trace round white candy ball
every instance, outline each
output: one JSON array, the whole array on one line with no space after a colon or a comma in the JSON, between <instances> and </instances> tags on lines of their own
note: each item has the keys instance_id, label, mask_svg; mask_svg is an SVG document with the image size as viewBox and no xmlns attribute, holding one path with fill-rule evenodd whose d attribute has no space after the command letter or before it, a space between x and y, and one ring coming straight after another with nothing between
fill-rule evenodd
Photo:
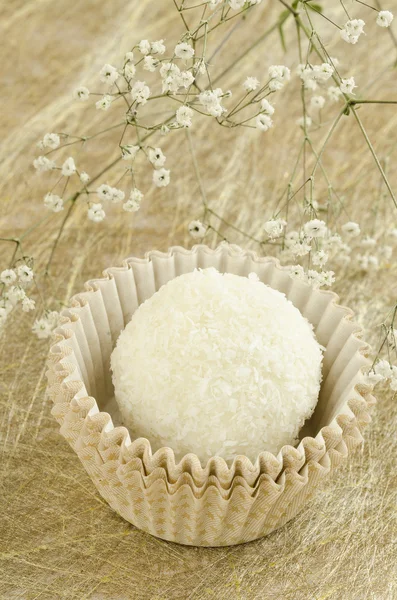
<instances>
[{"instance_id":1,"label":"round white candy ball","mask_svg":"<svg viewBox=\"0 0 397 600\"><path fill-rule=\"evenodd\" d=\"M256 276L243 277L231 274L221 274L212 267L182 275L170 281L138 308L119 338L111 358L116 399L124 422L134 438L147 437L154 451L163 446L172 447L178 461L185 453L194 452L204 464L211 456L219 455L228 460L239 454L247 455L253 462L263 450L277 453L283 445L296 443L299 430L315 408L320 387L322 354L310 324L284 295L259 281Z\"/></svg>"}]
</instances>

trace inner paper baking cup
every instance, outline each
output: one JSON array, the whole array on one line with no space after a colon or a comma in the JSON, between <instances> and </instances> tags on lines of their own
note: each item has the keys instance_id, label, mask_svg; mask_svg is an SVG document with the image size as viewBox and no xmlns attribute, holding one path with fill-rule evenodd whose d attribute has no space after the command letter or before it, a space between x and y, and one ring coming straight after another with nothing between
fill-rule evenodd
<instances>
[{"instance_id":1,"label":"inner paper baking cup","mask_svg":"<svg viewBox=\"0 0 397 600\"><path fill-rule=\"evenodd\" d=\"M368 411L375 402L371 387L365 384L362 369L370 364L366 357L370 347L359 339L362 331L352 320L353 311L337 304L338 296L330 291L315 290L305 283L289 276L289 267L282 267L273 257L258 257L253 251L245 251L234 245L222 244L213 250L204 245L195 246L190 250L175 246L166 253L151 251L143 258L127 258L122 266L106 269L103 278L86 282L85 291L71 298L70 308L62 311L60 325L55 331L48 362L48 393L54 404L52 412L61 427L61 433L76 452L103 498L124 518L139 528L163 539L190 545L216 546L242 543L264 536L284 524L303 508L318 486L363 440L361 431L371 421ZM128 430L122 426L114 395L110 369L110 357L119 335L138 306L172 278L195 269L208 267L244 276L254 271L260 280L283 293L313 325L317 340L324 347L323 378L318 403L312 416L302 428L298 447L284 446L276 456L266 451L260 453L254 464L245 456L237 456L230 465L221 457L213 457L203 466L195 454L188 454L177 463L171 448L161 448L153 454L149 441L143 438L131 440Z\"/></svg>"}]
</instances>

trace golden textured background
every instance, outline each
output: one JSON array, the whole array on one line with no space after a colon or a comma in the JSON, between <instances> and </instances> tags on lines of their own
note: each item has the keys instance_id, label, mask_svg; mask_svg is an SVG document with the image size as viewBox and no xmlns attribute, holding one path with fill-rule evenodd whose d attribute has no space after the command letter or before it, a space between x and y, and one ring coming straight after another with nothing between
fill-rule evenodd
<instances>
[{"instance_id":1,"label":"golden textured background","mask_svg":"<svg viewBox=\"0 0 397 600\"><path fill-rule=\"evenodd\" d=\"M48 344L29 335L29 317L14 316L0 339L1 446L0 529L0 597L7 600L104 599L119 600L236 599L263 600L391 600L397 598L396 545L397 484L396 459L397 405L390 392L380 391L374 422L368 427L365 448L322 490L306 510L279 531L259 541L236 547L216 549L182 547L158 540L140 532L117 516L102 500L71 449L60 436L45 396L45 362ZM110 118L69 100L75 84L95 82L95 74L104 63L118 60L140 38L175 40L181 28L170 0L57 0L13 0L0 6L0 25L2 50L0 131L2 142L0 173L0 235L18 235L43 216L42 199L46 184L31 169L35 142L47 131L68 131L83 134ZM45 295L66 301L85 281L128 255L141 255L150 248L165 249L174 243L191 244L185 232L188 220L200 216L201 200L183 132L161 140L172 169L172 184L160 192L150 187L140 213L125 216L117 207L103 224L87 222L84 209L77 207L58 247ZM255 235L264 219L268 218L293 162L300 133L294 122L299 114L296 85L292 83L279 95L274 129L263 136L249 130L218 130L214 139L214 124L205 121L191 133L211 206L226 219ZM372 159L352 118L343 119L324 162L343 198L350 218L360 219L366 233L381 232L397 222L388 196L383 193ZM336 288L343 302L356 310L360 321L368 330L368 340L377 344L375 329L397 296L396 267L391 265L372 275L341 273ZM367 84L366 98L397 98L396 74L388 69L397 55L389 33L368 25L368 37L350 52L350 69L359 84ZM260 44L218 83L226 89L240 83L247 75L260 75L271 63L297 64L292 23L286 27L288 50L285 57L276 34ZM359 111L382 159L386 160L392 185L397 188L395 168L397 108L366 106ZM281 9L276 0L262 3L248 20L239 26L216 58L219 72L266 29ZM30 233L22 251L35 256L37 270L43 267L60 221L59 215ZM86 151L76 160L93 175L102 156L112 152L111 138L90 144L95 160ZM333 34L326 38L330 53L347 60ZM1 244L1 265L10 260L12 244ZM224 230L228 239L247 245L246 240L231 230ZM333 0L326 3L340 20L339 2ZM149 174L141 186L149 189Z\"/></svg>"}]
</instances>

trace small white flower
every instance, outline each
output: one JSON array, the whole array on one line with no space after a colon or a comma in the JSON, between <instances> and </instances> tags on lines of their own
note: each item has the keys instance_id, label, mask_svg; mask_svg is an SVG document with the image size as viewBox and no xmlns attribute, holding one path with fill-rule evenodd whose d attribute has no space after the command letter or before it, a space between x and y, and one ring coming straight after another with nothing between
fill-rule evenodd
<instances>
[{"instance_id":1,"label":"small white flower","mask_svg":"<svg viewBox=\"0 0 397 600\"><path fill-rule=\"evenodd\" d=\"M48 159L48 158L44 156L40 156L34 160L33 163L34 168L39 172L43 172L54 169L56 165L54 161Z\"/></svg>"},{"instance_id":2,"label":"small white flower","mask_svg":"<svg viewBox=\"0 0 397 600\"><path fill-rule=\"evenodd\" d=\"M321 110L324 107L325 103L325 98L322 96L313 96L310 101L310 107L313 109Z\"/></svg>"},{"instance_id":3,"label":"small white flower","mask_svg":"<svg viewBox=\"0 0 397 600\"><path fill-rule=\"evenodd\" d=\"M285 220L281 219L272 219L264 223L263 227L266 233L268 234L269 238L273 239L277 238L281 235L286 224L287 224Z\"/></svg>"},{"instance_id":4,"label":"small white flower","mask_svg":"<svg viewBox=\"0 0 397 600\"><path fill-rule=\"evenodd\" d=\"M273 122L270 116L266 114L262 113L256 116L255 123L256 127L262 131L266 132L267 131L273 126Z\"/></svg>"},{"instance_id":5,"label":"small white flower","mask_svg":"<svg viewBox=\"0 0 397 600\"><path fill-rule=\"evenodd\" d=\"M331 286L335 281L335 275L333 271L324 271L320 273L320 278L319 283L320 281L320 286Z\"/></svg>"},{"instance_id":6,"label":"small white flower","mask_svg":"<svg viewBox=\"0 0 397 600\"><path fill-rule=\"evenodd\" d=\"M201 74L201 75L206 73L206 68L205 61L203 60L198 60L194 65L193 69L195 74Z\"/></svg>"},{"instance_id":7,"label":"small white flower","mask_svg":"<svg viewBox=\"0 0 397 600\"><path fill-rule=\"evenodd\" d=\"M17 278L17 276L14 270L12 269L6 269L1 272L0 277L0 281L7 286L11 285Z\"/></svg>"},{"instance_id":8,"label":"small white flower","mask_svg":"<svg viewBox=\"0 0 397 600\"><path fill-rule=\"evenodd\" d=\"M34 276L33 270L26 265L19 265L17 269L17 274L20 282L23 283L28 283L32 281Z\"/></svg>"},{"instance_id":9,"label":"small white flower","mask_svg":"<svg viewBox=\"0 0 397 600\"><path fill-rule=\"evenodd\" d=\"M150 148L148 152L148 156L150 161L152 165L156 168L162 167L165 164L166 158L161 149L157 147L158 148Z\"/></svg>"},{"instance_id":10,"label":"small white flower","mask_svg":"<svg viewBox=\"0 0 397 600\"><path fill-rule=\"evenodd\" d=\"M125 160L134 160L137 154L140 149L140 146L136 145L123 145L125 146L121 146L122 159Z\"/></svg>"},{"instance_id":11,"label":"small white flower","mask_svg":"<svg viewBox=\"0 0 397 600\"><path fill-rule=\"evenodd\" d=\"M139 52L140 50L141 54L146 55L150 53L151 49L151 45L149 41L147 40L141 40L139 44L138 43Z\"/></svg>"},{"instance_id":12,"label":"small white flower","mask_svg":"<svg viewBox=\"0 0 397 600\"><path fill-rule=\"evenodd\" d=\"M147 100L150 95L150 90L146 83L142 81L137 81L134 85L131 90L131 94L132 100L137 102L137 103L142 105L146 104Z\"/></svg>"},{"instance_id":13,"label":"small white flower","mask_svg":"<svg viewBox=\"0 0 397 600\"><path fill-rule=\"evenodd\" d=\"M176 110L176 121L180 126L185 127L190 127L192 124L193 111L190 107L186 106L182 106Z\"/></svg>"},{"instance_id":14,"label":"small white flower","mask_svg":"<svg viewBox=\"0 0 397 600\"><path fill-rule=\"evenodd\" d=\"M356 88L355 81L354 77L351 77L347 79L342 79L340 87L341 91L346 94L352 94L354 89Z\"/></svg>"},{"instance_id":15,"label":"small white flower","mask_svg":"<svg viewBox=\"0 0 397 600\"><path fill-rule=\"evenodd\" d=\"M300 265L294 265L290 267L290 272L289 270L290 277L294 279L298 279L304 281L306 278L305 272L302 266Z\"/></svg>"},{"instance_id":16,"label":"small white flower","mask_svg":"<svg viewBox=\"0 0 397 600\"><path fill-rule=\"evenodd\" d=\"M112 187L106 184L102 184L97 188L96 192L100 199L103 200L112 200Z\"/></svg>"},{"instance_id":17,"label":"small white flower","mask_svg":"<svg viewBox=\"0 0 397 600\"><path fill-rule=\"evenodd\" d=\"M43 139L41 143L41 147L45 148L48 147L52 149L56 149L59 146L60 142L60 138L58 134L54 133L49 133L45 134Z\"/></svg>"},{"instance_id":18,"label":"small white flower","mask_svg":"<svg viewBox=\"0 0 397 600\"><path fill-rule=\"evenodd\" d=\"M312 256L312 261L314 265L323 267L327 262L329 258L329 257L328 253L323 250L319 250L319 251L313 253Z\"/></svg>"},{"instance_id":19,"label":"small white flower","mask_svg":"<svg viewBox=\"0 0 397 600\"><path fill-rule=\"evenodd\" d=\"M345 41L351 44L356 44L360 36L360 35L364 33L363 29L366 23L361 19L354 19L346 22L345 26L340 32L341 38Z\"/></svg>"},{"instance_id":20,"label":"small white flower","mask_svg":"<svg viewBox=\"0 0 397 600\"><path fill-rule=\"evenodd\" d=\"M117 188L112 187L111 190L111 199L110 199L112 203L116 203L124 200L125 196L125 193L121 190Z\"/></svg>"},{"instance_id":21,"label":"small white flower","mask_svg":"<svg viewBox=\"0 0 397 600\"><path fill-rule=\"evenodd\" d=\"M179 80L179 87L183 87L184 89L188 89L193 83L195 79L194 74L190 71L183 71L180 73Z\"/></svg>"},{"instance_id":22,"label":"small white flower","mask_svg":"<svg viewBox=\"0 0 397 600\"><path fill-rule=\"evenodd\" d=\"M381 27L388 27L390 26L392 22L394 17L393 13L387 10L383 10L379 12L379 13L376 20L376 24Z\"/></svg>"},{"instance_id":23,"label":"small white flower","mask_svg":"<svg viewBox=\"0 0 397 600\"><path fill-rule=\"evenodd\" d=\"M51 336L52 330L51 326L47 319L43 318L41 319L36 319L32 327L32 333L33 333L40 339L45 339Z\"/></svg>"},{"instance_id":24,"label":"small white flower","mask_svg":"<svg viewBox=\"0 0 397 600\"><path fill-rule=\"evenodd\" d=\"M26 296L26 294L23 288L19 286L11 286L7 291L7 298L11 303L14 307L19 301L23 301Z\"/></svg>"},{"instance_id":25,"label":"small white flower","mask_svg":"<svg viewBox=\"0 0 397 600\"><path fill-rule=\"evenodd\" d=\"M90 177L85 171L81 172L80 177L81 182L85 184L89 182L90 181Z\"/></svg>"},{"instance_id":26,"label":"small white flower","mask_svg":"<svg viewBox=\"0 0 397 600\"><path fill-rule=\"evenodd\" d=\"M154 184L158 187L165 187L169 184L170 180L170 171L166 169L162 168L161 169L155 170L154 169L152 179Z\"/></svg>"},{"instance_id":27,"label":"small white flower","mask_svg":"<svg viewBox=\"0 0 397 600\"><path fill-rule=\"evenodd\" d=\"M243 8L244 4L245 4L245 0L228 0L228 2L231 8L235 10L239 10L239 9Z\"/></svg>"},{"instance_id":28,"label":"small white flower","mask_svg":"<svg viewBox=\"0 0 397 600\"><path fill-rule=\"evenodd\" d=\"M205 108L209 114L215 117L220 117L223 113L225 109L221 106L221 101L223 94L222 89L218 88L212 91L210 89L200 93L198 97L200 102Z\"/></svg>"},{"instance_id":29,"label":"small white flower","mask_svg":"<svg viewBox=\"0 0 397 600\"><path fill-rule=\"evenodd\" d=\"M124 76L125 78L128 82L132 80L135 75L136 71L136 69L133 63L126 63L124 67Z\"/></svg>"},{"instance_id":30,"label":"small white flower","mask_svg":"<svg viewBox=\"0 0 397 600\"><path fill-rule=\"evenodd\" d=\"M165 53L166 49L166 48L163 42L163 39L161 39L151 43L151 52L154 54L158 54L162 55Z\"/></svg>"},{"instance_id":31,"label":"small white flower","mask_svg":"<svg viewBox=\"0 0 397 600\"><path fill-rule=\"evenodd\" d=\"M348 222L341 226L342 231L347 235L352 238L359 236L361 231L360 228L359 224L355 222Z\"/></svg>"},{"instance_id":32,"label":"small white flower","mask_svg":"<svg viewBox=\"0 0 397 600\"><path fill-rule=\"evenodd\" d=\"M317 219L313 219L305 224L303 228L304 233L308 239L325 237L327 231L327 227L325 222L321 220Z\"/></svg>"},{"instance_id":33,"label":"small white flower","mask_svg":"<svg viewBox=\"0 0 397 600\"><path fill-rule=\"evenodd\" d=\"M131 191L129 199L123 204L123 210L127 212L135 212L139 210L143 196L142 192L138 189L134 187Z\"/></svg>"},{"instance_id":34,"label":"small white flower","mask_svg":"<svg viewBox=\"0 0 397 600\"><path fill-rule=\"evenodd\" d=\"M104 95L102 98L95 103L96 109L106 111L108 110L112 103L112 97L109 95Z\"/></svg>"},{"instance_id":35,"label":"small white flower","mask_svg":"<svg viewBox=\"0 0 397 600\"><path fill-rule=\"evenodd\" d=\"M58 196L58 195L51 193L47 193L45 197L44 198L44 203L45 207L51 210L56 213L62 211L64 207L63 204L63 199Z\"/></svg>"},{"instance_id":36,"label":"small white flower","mask_svg":"<svg viewBox=\"0 0 397 600\"><path fill-rule=\"evenodd\" d=\"M387 261L392 257L393 253L393 249L391 246L385 245L384 246L380 246L379 251L378 250L380 256Z\"/></svg>"},{"instance_id":37,"label":"small white flower","mask_svg":"<svg viewBox=\"0 0 397 600\"><path fill-rule=\"evenodd\" d=\"M195 239L202 239L205 235L207 230L206 226L201 223L202 222L198 220L194 220L189 223L188 227L188 231L191 237Z\"/></svg>"},{"instance_id":38,"label":"small white flower","mask_svg":"<svg viewBox=\"0 0 397 600\"><path fill-rule=\"evenodd\" d=\"M261 100L261 111L265 113L267 115L271 116L274 114L275 110L274 106L265 98Z\"/></svg>"},{"instance_id":39,"label":"small white flower","mask_svg":"<svg viewBox=\"0 0 397 600\"><path fill-rule=\"evenodd\" d=\"M305 126L305 124L307 128L311 126L312 125L312 121L311 117L306 114L306 115L301 117L296 120L296 124L301 127L304 128Z\"/></svg>"},{"instance_id":40,"label":"small white flower","mask_svg":"<svg viewBox=\"0 0 397 600\"><path fill-rule=\"evenodd\" d=\"M100 222L104 220L105 216L106 216L101 203L93 203L88 210L88 217L91 221L96 222Z\"/></svg>"},{"instance_id":41,"label":"small white flower","mask_svg":"<svg viewBox=\"0 0 397 600\"><path fill-rule=\"evenodd\" d=\"M391 366L389 362L385 360L379 360L374 367L374 370L375 374L380 375L382 378L387 379L391 378L393 375L393 371Z\"/></svg>"},{"instance_id":42,"label":"small white flower","mask_svg":"<svg viewBox=\"0 0 397 600\"><path fill-rule=\"evenodd\" d=\"M101 81L108 84L108 85L112 85L116 82L120 75L117 69L116 68L109 64L105 64L99 72Z\"/></svg>"},{"instance_id":43,"label":"small white flower","mask_svg":"<svg viewBox=\"0 0 397 600\"><path fill-rule=\"evenodd\" d=\"M342 94L342 92L340 88L336 86L330 86L327 90L327 94L331 101L332 100L333 102L337 102Z\"/></svg>"},{"instance_id":44,"label":"small white flower","mask_svg":"<svg viewBox=\"0 0 397 600\"><path fill-rule=\"evenodd\" d=\"M271 65L268 70L268 74L270 79L275 79L280 82L283 83L290 80L290 69L287 67L283 65Z\"/></svg>"},{"instance_id":45,"label":"small white flower","mask_svg":"<svg viewBox=\"0 0 397 600\"><path fill-rule=\"evenodd\" d=\"M124 58L125 62L129 63L133 62L134 58L134 55L132 51L126 53Z\"/></svg>"},{"instance_id":46,"label":"small white flower","mask_svg":"<svg viewBox=\"0 0 397 600\"><path fill-rule=\"evenodd\" d=\"M184 42L182 42L175 47L174 52L175 56L178 58L186 60L190 59L194 56L195 52L193 47L189 44Z\"/></svg>"},{"instance_id":47,"label":"small white flower","mask_svg":"<svg viewBox=\"0 0 397 600\"><path fill-rule=\"evenodd\" d=\"M61 171L63 176L69 177L76 173L76 166L73 158L71 157L70 157L63 163Z\"/></svg>"},{"instance_id":48,"label":"small white flower","mask_svg":"<svg viewBox=\"0 0 397 600\"><path fill-rule=\"evenodd\" d=\"M34 310L35 308L35 301L32 299L26 296L25 296L22 301L22 309L24 312L28 312Z\"/></svg>"},{"instance_id":49,"label":"small white flower","mask_svg":"<svg viewBox=\"0 0 397 600\"><path fill-rule=\"evenodd\" d=\"M152 56L150 55L149 55L144 58L143 67L146 71L154 72L159 64L159 61Z\"/></svg>"},{"instance_id":50,"label":"small white flower","mask_svg":"<svg viewBox=\"0 0 397 600\"><path fill-rule=\"evenodd\" d=\"M244 83L243 82L243 87L247 92L251 92L256 90L259 86L260 84L259 80L255 77L247 77Z\"/></svg>"},{"instance_id":51,"label":"small white flower","mask_svg":"<svg viewBox=\"0 0 397 600\"><path fill-rule=\"evenodd\" d=\"M73 93L73 97L77 100L82 101L87 101L89 97L90 93L87 87L83 86L79 86L81 87L76 88Z\"/></svg>"}]
</instances>

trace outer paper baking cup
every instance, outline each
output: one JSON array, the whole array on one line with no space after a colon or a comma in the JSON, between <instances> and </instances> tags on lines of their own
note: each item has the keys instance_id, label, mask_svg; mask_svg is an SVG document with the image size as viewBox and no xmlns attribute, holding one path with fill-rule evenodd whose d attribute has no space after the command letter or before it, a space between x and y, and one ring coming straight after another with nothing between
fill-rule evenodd
<instances>
[{"instance_id":1,"label":"outer paper baking cup","mask_svg":"<svg viewBox=\"0 0 397 600\"><path fill-rule=\"evenodd\" d=\"M214 546L238 544L259 538L282 526L305 506L317 487L363 440L361 431L371 419L367 411L376 402L371 394L372 388L364 383L363 368L369 364L366 358L369 347L360 340L361 329L352 321L352 311L337 304L338 297L332 292L313 289L305 283L290 277L288 267L282 267L275 258L262 257L233 245L221 244L215 251L201 244L189 250L175 246L166 253L151 251L143 258L129 258L119 267L107 268L103 278L90 281L85 285L85 291L72 297L70 308L63 311L60 326L56 329L48 360L48 392L54 404L52 413L61 425L61 433L75 450L100 493L121 516L139 528L163 539L190 545ZM326 348L323 363L323 380L316 410L301 430L301 441L297 447L284 446L276 456L263 451L253 465L246 456L239 456L229 465L220 456L212 458L203 466L196 455L188 454L177 464L171 448L162 448L152 454L149 441L143 438L131 440L127 429L122 426L114 396L110 370L110 356L119 335L138 306L169 280L181 274L212 266L219 270L245 276L254 271L264 283L282 292L313 325L318 342Z\"/></svg>"}]
</instances>

